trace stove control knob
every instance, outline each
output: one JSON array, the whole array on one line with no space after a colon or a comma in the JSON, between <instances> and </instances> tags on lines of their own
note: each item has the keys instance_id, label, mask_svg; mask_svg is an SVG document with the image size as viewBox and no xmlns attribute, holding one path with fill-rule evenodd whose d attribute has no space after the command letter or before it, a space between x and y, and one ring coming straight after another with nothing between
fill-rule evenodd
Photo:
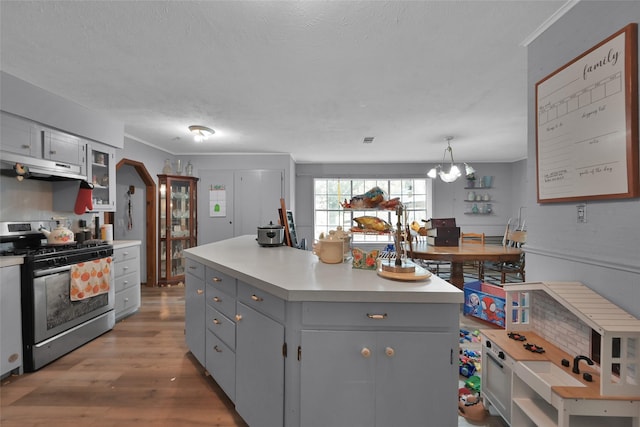
<instances>
[{"instance_id":1,"label":"stove control knob","mask_svg":"<svg viewBox=\"0 0 640 427\"><path fill-rule=\"evenodd\" d=\"M505 355L503 351L499 351L498 353L498 357L503 360L505 360Z\"/></svg>"},{"instance_id":2,"label":"stove control knob","mask_svg":"<svg viewBox=\"0 0 640 427\"><path fill-rule=\"evenodd\" d=\"M492 345L491 341L487 340L485 344L487 348L491 348L492 346Z\"/></svg>"}]
</instances>

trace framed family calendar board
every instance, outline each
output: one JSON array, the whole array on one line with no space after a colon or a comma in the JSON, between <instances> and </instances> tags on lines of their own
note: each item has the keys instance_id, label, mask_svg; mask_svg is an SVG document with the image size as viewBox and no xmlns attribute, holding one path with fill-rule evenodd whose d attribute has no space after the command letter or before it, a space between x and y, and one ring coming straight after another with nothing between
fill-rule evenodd
<instances>
[{"instance_id":1,"label":"framed family calendar board","mask_svg":"<svg viewBox=\"0 0 640 427\"><path fill-rule=\"evenodd\" d=\"M638 63L637 24L627 26L546 77L536 84L536 149L537 171L537 199L539 203L640 197L639 147L638 138Z\"/></svg>"}]
</instances>

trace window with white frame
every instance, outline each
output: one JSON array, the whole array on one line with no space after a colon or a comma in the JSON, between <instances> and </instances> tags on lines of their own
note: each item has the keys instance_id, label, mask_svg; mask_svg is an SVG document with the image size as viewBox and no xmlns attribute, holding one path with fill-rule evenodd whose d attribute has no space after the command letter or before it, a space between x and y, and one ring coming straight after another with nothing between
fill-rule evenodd
<instances>
[{"instance_id":1,"label":"window with white frame","mask_svg":"<svg viewBox=\"0 0 640 427\"><path fill-rule=\"evenodd\" d=\"M402 223L405 226L405 217L408 224L415 220L423 226L422 219L428 219L427 211L431 209L431 200L430 179L421 177L420 178L368 179L336 178L314 178L314 238L318 239L323 232L326 236L330 230L334 230L340 225L346 232L357 225L353 218L363 216L374 216L389 222L395 230L398 222L396 210L344 209L340 203L348 202L355 196L364 194L375 187L381 188L391 200L398 196L404 208ZM388 243L393 241L391 234L359 233L353 233L353 242Z\"/></svg>"}]
</instances>

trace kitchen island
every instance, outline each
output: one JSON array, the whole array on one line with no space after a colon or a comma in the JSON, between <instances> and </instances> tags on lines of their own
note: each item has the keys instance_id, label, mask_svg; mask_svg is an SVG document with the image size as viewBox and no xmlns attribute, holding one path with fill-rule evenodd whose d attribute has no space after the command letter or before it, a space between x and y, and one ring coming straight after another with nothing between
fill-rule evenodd
<instances>
[{"instance_id":1,"label":"kitchen island","mask_svg":"<svg viewBox=\"0 0 640 427\"><path fill-rule=\"evenodd\" d=\"M402 426L457 426L457 370L460 304L463 300L463 292L436 276L417 282L394 281L379 277L375 271L353 269L350 263L324 264L310 252L287 247L259 247L254 236L242 236L185 250L186 262L186 338L189 349L234 403L238 412L250 426Z\"/></svg>"}]
</instances>

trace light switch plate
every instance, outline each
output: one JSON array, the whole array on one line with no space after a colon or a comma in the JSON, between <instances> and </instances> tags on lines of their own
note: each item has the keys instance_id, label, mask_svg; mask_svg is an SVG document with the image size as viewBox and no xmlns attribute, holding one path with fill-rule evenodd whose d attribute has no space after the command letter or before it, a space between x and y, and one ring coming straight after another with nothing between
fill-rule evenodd
<instances>
[{"instance_id":1,"label":"light switch plate","mask_svg":"<svg viewBox=\"0 0 640 427\"><path fill-rule=\"evenodd\" d=\"M587 222L586 215L586 205L584 204L579 204L581 205L577 205L577 222L580 223L585 223Z\"/></svg>"}]
</instances>

